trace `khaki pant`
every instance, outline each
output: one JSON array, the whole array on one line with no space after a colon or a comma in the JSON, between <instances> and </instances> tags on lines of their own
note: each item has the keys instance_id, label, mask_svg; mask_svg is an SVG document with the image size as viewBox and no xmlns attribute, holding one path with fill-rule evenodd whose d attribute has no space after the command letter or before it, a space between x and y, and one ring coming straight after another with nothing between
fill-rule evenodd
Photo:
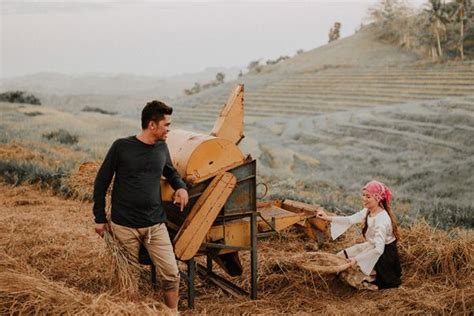
<instances>
[{"instance_id":1,"label":"khaki pant","mask_svg":"<svg viewBox=\"0 0 474 316\"><path fill-rule=\"evenodd\" d=\"M178 290L180 278L179 273L173 249L166 226L163 222L150 227L140 228L133 228L122 226L111 222L112 230L115 236L134 257L138 262L138 255L141 242L143 243L147 250L152 261L156 268L157 275L161 282L163 291Z\"/></svg>"}]
</instances>

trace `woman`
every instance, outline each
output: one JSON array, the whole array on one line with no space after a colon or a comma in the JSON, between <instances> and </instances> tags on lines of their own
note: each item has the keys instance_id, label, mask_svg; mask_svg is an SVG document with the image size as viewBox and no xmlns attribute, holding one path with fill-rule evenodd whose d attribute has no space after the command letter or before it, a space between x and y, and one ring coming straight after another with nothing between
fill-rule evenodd
<instances>
[{"instance_id":1,"label":"woman","mask_svg":"<svg viewBox=\"0 0 474 316\"><path fill-rule=\"evenodd\" d=\"M383 183L376 181L371 181L365 185L362 191L362 198L364 209L353 215L349 216L329 216L323 211L319 211L316 215L320 218L331 222L331 238L335 239L343 233L353 224L364 222L363 234L366 241L346 249L341 252L349 261L352 266L358 266L363 273L368 276L375 276L373 283L380 289L398 287L401 283L401 270L397 247L397 242L400 238L399 230L396 221L396 219L391 209L390 204L392 194L388 187Z\"/></svg>"}]
</instances>

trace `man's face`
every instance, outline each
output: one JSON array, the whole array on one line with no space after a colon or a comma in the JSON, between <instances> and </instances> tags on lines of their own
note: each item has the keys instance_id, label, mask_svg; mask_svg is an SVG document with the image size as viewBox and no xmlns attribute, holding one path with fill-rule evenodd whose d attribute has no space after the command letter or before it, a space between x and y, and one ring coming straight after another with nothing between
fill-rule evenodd
<instances>
[{"instance_id":1,"label":"man's face","mask_svg":"<svg viewBox=\"0 0 474 316\"><path fill-rule=\"evenodd\" d=\"M171 117L170 115L164 115L163 119L157 122L155 121L151 121L150 124L150 128L152 133L157 141L165 141L167 137L168 132L170 131Z\"/></svg>"}]
</instances>

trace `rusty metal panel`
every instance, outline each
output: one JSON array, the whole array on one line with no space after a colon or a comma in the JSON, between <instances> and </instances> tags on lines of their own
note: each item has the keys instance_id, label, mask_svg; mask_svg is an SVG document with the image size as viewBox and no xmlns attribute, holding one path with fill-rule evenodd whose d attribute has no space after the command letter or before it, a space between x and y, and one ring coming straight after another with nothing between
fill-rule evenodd
<instances>
[{"instance_id":1,"label":"rusty metal panel","mask_svg":"<svg viewBox=\"0 0 474 316\"><path fill-rule=\"evenodd\" d=\"M218 221L222 217L247 214L251 212L256 212L256 161L254 160L248 163L235 168L230 171L237 179L237 184L233 192L224 206L218 218Z\"/></svg>"},{"instance_id":2,"label":"rusty metal panel","mask_svg":"<svg viewBox=\"0 0 474 316\"><path fill-rule=\"evenodd\" d=\"M215 223L218 224L224 221L241 217L252 212L256 212L256 160L246 162L242 165L228 171L234 175L237 179L237 183L233 191L216 219ZM196 202L203 193L213 179L209 179L205 181L191 186L188 189L190 199L188 205L182 213L178 207L169 202L163 202L164 207L167 214L171 235L182 225ZM177 229L173 229L174 225Z\"/></svg>"}]
</instances>

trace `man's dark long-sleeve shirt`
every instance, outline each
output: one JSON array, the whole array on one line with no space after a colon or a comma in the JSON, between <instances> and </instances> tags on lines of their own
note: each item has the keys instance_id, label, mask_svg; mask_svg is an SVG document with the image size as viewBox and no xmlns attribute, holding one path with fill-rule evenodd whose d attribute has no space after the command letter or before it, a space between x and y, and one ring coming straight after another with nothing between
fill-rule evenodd
<instances>
[{"instance_id":1,"label":"man's dark long-sleeve shirt","mask_svg":"<svg viewBox=\"0 0 474 316\"><path fill-rule=\"evenodd\" d=\"M172 164L167 144L161 141L153 145L143 143L134 136L116 140L110 148L96 177L94 185L94 203L93 210L96 223L106 223L105 206L105 195L115 173L112 194L112 221L117 224L128 227L139 228L151 226L166 221L166 214L162 206L160 184L160 177L164 176L175 190L187 187Z\"/></svg>"}]
</instances>

